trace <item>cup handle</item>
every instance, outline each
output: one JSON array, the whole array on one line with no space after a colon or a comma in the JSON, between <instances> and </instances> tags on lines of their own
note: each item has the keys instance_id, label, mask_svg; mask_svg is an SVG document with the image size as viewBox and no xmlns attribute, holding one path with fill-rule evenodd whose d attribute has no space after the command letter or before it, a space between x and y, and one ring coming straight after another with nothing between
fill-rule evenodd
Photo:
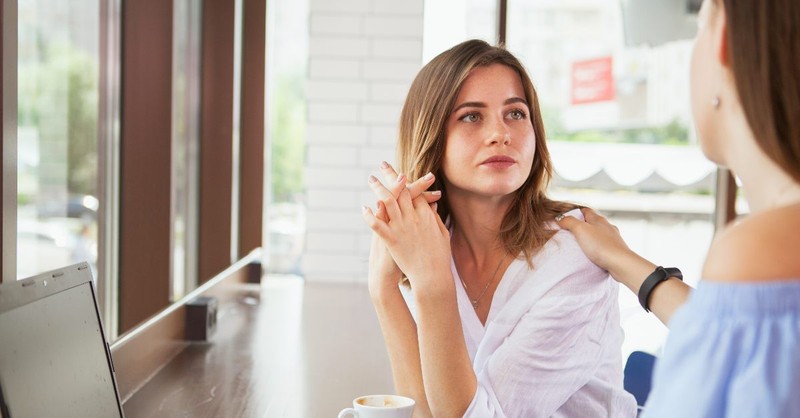
<instances>
[{"instance_id":1,"label":"cup handle","mask_svg":"<svg viewBox=\"0 0 800 418\"><path fill-rule=\"evenodd\" d=\"M358 414L356 410L352 408L346 408L342 410L341 410L339 414L338 413L338 418L344 418L348 415L352 415L354 417L358 418Z\"/></svg>"}]
</instances>

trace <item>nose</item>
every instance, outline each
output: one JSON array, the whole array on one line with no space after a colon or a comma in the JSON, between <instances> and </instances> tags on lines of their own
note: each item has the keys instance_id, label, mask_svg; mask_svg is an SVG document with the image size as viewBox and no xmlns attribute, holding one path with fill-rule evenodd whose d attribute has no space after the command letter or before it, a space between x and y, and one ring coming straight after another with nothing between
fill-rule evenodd
<instances>
[{"instance_id":1,"label":"nose","mask_svg":"<svg viewBox=\"0 0 800 418\"><path fill-rule=\"evenodd\" d=\"M488 139L487 143L490 145L495 145L499 144L508 145L511 143L511 136L509 128L505 122L502 118L497 118L493 124L491 124L490 129L491 129L488 133L487 139Z\"/></svg>"}]
</instances>

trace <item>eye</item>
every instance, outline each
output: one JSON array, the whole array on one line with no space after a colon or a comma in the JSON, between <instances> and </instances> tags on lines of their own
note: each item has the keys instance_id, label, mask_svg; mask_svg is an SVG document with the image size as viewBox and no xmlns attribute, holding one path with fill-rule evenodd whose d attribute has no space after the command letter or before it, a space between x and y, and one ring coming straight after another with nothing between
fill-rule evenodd
<instances>
[{"instance_id":1,"label":"eye","mask_svg":"<svg viewBox=\"0 0 800 418\"><path fill-rule=\"evenodd\" d=\"M470 113L461 117L459 120L463 122L473 123L479 121L480 119L480 115L476 113Z\"/></svg>"},{"instance_id":2,"label":"eye","mask_svg":"<svg viewBox=\"0 0 800 418\"><path fill-rule=\"evenodd\" d=\"M527 118L527 113L519 109L515 109L511 111L510 111L508 115L511 119L518 120L523 120Z\"/></svg>"}]
</instances>

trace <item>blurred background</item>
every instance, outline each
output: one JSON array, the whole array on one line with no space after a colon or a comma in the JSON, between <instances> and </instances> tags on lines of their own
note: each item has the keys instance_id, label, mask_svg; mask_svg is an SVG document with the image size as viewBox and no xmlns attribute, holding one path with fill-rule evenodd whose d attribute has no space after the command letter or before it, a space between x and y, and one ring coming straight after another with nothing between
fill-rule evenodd
<instances>
[{"instance_id":1,"label":"blurred background","mask_svg":"<svg viewBox=\"0 0 800 418\"><path fill-rule=\"evenodd\" d=\"M264 230L265 266L269 274L314 282L365 283L369 236L357 209L370 200L365 181L382 160L393 162L396 123L408 86L420 67L438 53L466 39L479 38L494 44L501 40L527 66L539 94L556 175L551 188L552 197L591 206L609 216L635 250L659 264L681 267L690 285L699 279L702 260L714 233L719 211L718 168L701 155L691 119L688 91L688 68L699 0L417 0L400 3L381 0L326 1L322 0L276 0L267 2ZM114 230L98 213L106 202L100 189L114 183L103 170L108 149L120 146L101 104L111 85L101 71L109 57L101 51L109 32L106 12L112 0L18 0L17 277L21 278L78 261L89 261L100 281L115 279L114 247L98 245L101 230ZM170 298L174 301L198 285L198 235L199 157L198 84L202 18L199 4L186 0L175 0L173 21L171 142L163 146L171 152L170 191ZM640 308L634 296L624 289L619 296L627 336L623 355L635 349L657 352L667 330ZM721 202L735 202L738 214L748 212L745 203L727 190ZM98 271L98 260L109 259Z\"/></svg>"}]
</instances>

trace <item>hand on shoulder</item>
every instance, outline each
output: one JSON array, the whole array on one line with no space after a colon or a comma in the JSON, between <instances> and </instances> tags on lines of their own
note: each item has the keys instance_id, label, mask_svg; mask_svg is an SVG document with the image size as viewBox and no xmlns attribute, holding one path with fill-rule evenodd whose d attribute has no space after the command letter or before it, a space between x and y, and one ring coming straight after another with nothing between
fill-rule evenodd
<instances>
[{"instance_id":1,"label":"hand on shoulder","mask_svg":"<svg viewBox=\"0 0 800 418\"><path fill-rule=\"evenodd\" d=\"M557 220L560 227L572 233L585 254L591 261L609 272L616 278L620 277L622 271L628 270L632 258L638 257L627 245L620 234L619 229L604 217L593 210L588 208L581 208L580 213L584 219L570 216L560 216Z\"/></svg>"},{"instance_id":2,"label":"hand on shoulder","mask_svg":"<svg viewBox=\"0 0 800 418\"><path fill-rule=\"evenodd\" d=\"M800 251L797 244L800 231L800 205L793 205L749 215L741 221L732 224L717 234L709 250L703 270L703 278L708 280L738 282L779 280L793 278L800 278Z\"/></svg>"}]
</instances>

